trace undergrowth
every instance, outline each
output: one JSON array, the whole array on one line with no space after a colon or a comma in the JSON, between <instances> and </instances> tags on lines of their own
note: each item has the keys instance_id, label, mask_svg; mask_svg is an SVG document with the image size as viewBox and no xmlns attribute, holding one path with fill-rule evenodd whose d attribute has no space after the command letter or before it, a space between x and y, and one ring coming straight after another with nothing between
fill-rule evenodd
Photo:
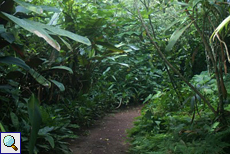
<instances>
[{"instance_id":1,"label":"undergrowth","mask_svg":"<svg viewBox=\"0 0 230 154\"><path fill-rule=\"evenodd\" d=\"M130 153L135 154L222 154L226 154L229 152L230 144L230 132L228 111L230 105L226 104L225 107L226 113L224 122L220 122L218 118L214 118L214 115L208 110L206 106L201 103L200 99L195 96L184 86L182 90L187 97L181 105L178 101L176 108L175 106L170 106L171 102L170 99L171 91L159 92L151 97L148 102L142 110L142 115L136 119L134 128L128 130L131 144ZM204 88L200 88L204 95L208 96L214 105L216 98L212 96L217 91L211 77L208 77L208 72L203 72L199 75L194 76L191 82ZM203 81L206 77L206 82ZM192 98L196 97L196 99Z\"/></svg>"}]
</instances>

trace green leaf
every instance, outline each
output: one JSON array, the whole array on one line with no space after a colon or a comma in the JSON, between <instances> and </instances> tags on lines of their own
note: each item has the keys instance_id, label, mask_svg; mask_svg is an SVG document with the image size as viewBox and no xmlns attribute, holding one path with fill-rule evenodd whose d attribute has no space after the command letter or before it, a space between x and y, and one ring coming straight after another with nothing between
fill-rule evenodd
<instances>
[{"instance_id":1,"label":"green leaf","mask_svg":"<svg viewBox=\"0 0 230 154\"><path fill-rule=\"evenodd\" d=\"M4 38L7 42L12 43L15 41L15 38L13 34L8 32L5 32L0 34L2 38Z\"/></svg>"},{"instance_id":2,"label":"green leaf","mask_svg":"<svg viewBox=\"0 0 230 154\"><path fill-rule=\"evenodd\" d=\"M10 111L11 120L13 124L13 126L17 129L19 126L19 122L18 118L15 113L11 112Z\"/></svg>"},{"instance_id":3,"label":"green leaf","mask_svg":"<svg viewBox=\"0 0 230 154\"><path fill-rule=\"evenodd\" d=\"M0 123L0 132L6 132L6 131L3 126L1 122Z\"/></svg>"},{"instance_id":4,"label":"green leaf","mask_svg":"<svg viewBox=\"0 0 230 154\"><path fill-rule=\"evenodd\" d=\"M179 20L175 20L175 21L170 24L170 25L165 28L163 32L165 36L165 32L177 23L181 21Z\"/></svg>"},{"instance_id":5,"label":"green leaf","mask_svg":"<svg viewBox=\"0 0 230 154\"><path fill-rule=\"evenodd\" d=\"M51 32L51 34L60 36L64 36L69 38L73 40L87 45L91 45L91 43L88 38L72 33L72 32L61 29L60 28L51 26L36 22L29 20L25 20L32 25L40 27L44 29L46 29Z\"/></svg>"},{"instance_id":6,"label":"green leaf","mask_svg":"<svg viewBox=\"0 0 230 154\"><path fill-rule=\"evenodd\" d=\"M118 63L118 64L129 68L129 65L125 63Z\"/></svg>"},{"instance_id":7,"label":"green leaf","mask_svg":"<svg viewBox=\"0 0 230 154\"><path fill-rule=\"evenodd\" d=\"M183 6L188 6L188 3L180 2L175 2L175 4Z\"/></svg>"},{"instance_id":8,"label":"green leaf","mask_svg":"<svg viewBox=\"0 0 230 154\"><path fill-rule=\"evenodd\" d=\"M41 37L46 40L47 43L49 44L54 48L59 51L60 51L60 46L47 32L47 31L37 25L32 24L28 21L30 20L22 19L20 19L9 14L2 12L3 14L16 24L25 29L31 32L32 33L36 34L37 36ZM34 23L36 23L35 21Z\"/></svg>"},{"instance_id":9,"label":"green leaf","mask_svg":"<svg viewBox=\"0 0 230 154\"><path fill-rule=\"evenodd\" d=\"M29 72L33 77L35 80L36 78L36 81L46 87L50 88L51 87L51 83L45 78L37 72L32 69L30 69Z\"/></svg>"},{"instance_id":10,"label":"green leaf","mask_svg":"<svg viewBox=\"0 0 230 154\"><path fill-rule=\"evenodd\" d=\"M173 47L177 41L184 32L192 23L189 24L181 29L178 28L172 35L169 41L168 45L167 45L165 50L168 51L172 50Z\"/></svg>"},{"instance_id":11,"label":"green leaf","mask_svg":"<svg viewBox=\"0 0 230 154\"><path fill-rule=\"evenodd\" d=\"M53 149L55 146L53 137L48 135L48 136L45 137L45 141L46 139L50 144Z\"/></svg>"},{"instance_id":12,"label":"green leaf","mask_svg":"<svg viewBox=\"0 0 230 154\"><path fill-rule=\"evenodd\" d=\"M111 68L109 67L101 74L105 75Z\"/></svg>"},{"instance_id":13,"label":"green leaf","mask_svg":"<svg viewBox=\"0 0 230 154\"><path fill-rule=\"evenodd\" d=\"M69 50L73 52L73 50L70 44L60 37L58 38L66 45Z\"/></svg>"},{"instance_id":14,"label":"green leaf","mask_svg":"<svg viewBox=\"0 0 230 154\"><path fill-rule=\"evenodd\" d=\"M143 103L143 104L150 100L151 98L152 100L153 95L151 93L145 100Z\"/></svg>"},{"instance_id":15,"label":"green leaf","mask_svg":"<svg viewBox=\"0 0 230 154\"><path fill-rule=\"evenodd\" d=\"M43 9L39 6L37 6L27 3L17 0L14 0L15 2L21 6L22 6L28 10L32 11L39 14L43 13Z\"/></svg>"},{"instance_id":16,"label":"green leaf","mask_svg":"<svg viewBox=\"0 0 230 154\"><path fill-rule=\"evenodd\" d=\"M39 6L45 11L52 12L60 13L61 11L61 9L54 7L42 5Z\"/></svg>"},{"instance_id":17,"label":"green leaf","mask_svg":"<svg viewBox=\"0 0 230 154\"><path fill-rule=\"evenodd\" d=\"M224 19L221 23L215 30L211 36L210 38L210 42L212 42L211 40L213 39L214 42L214 40L218 33L220 33L225 26L228 25L228 24L230 20L230 16L228 16L228 17Z\"/></svg>"},{"instance_id":18,"label":"green leaf","mask_svg":"<svg viewBox=\"0 0 230 154\"><path fill-rule=\"evenodd\" d=\"M65 91L65 88L63 84L55 80L49 80L52 82L61 90L59 91Z\"/></svg>"},{"instance_id":19,"label":"green leaf","mask_svg":"<svg viewBox=\"0 0 230 154\"><path fill-rule=\"evenodd\" d=\"M47 126L39 130L38 134L42 136L44 136L48 133L54 130L56 128L52 127L54 126L50 127Z\"/></svg>"},{"instance_id":20,"label":"green leaf","mask_svg":"<svg viewBox=\"0 0 230 154\"><path fill-rule=\"evenodd\" d=\"M7 56L5 57L0 57L0 63L4 63L9 65L14 64L23 68L28 71L29 69L30 71L30 67L22 60L18 58Z\"/></svg>"},{"instance_id":21,"label":"green leaf","mask_svg":"<svg viewBox=\"0 0 230 154\"><path fill-rule=\"evenodd\" d=\"M215 122L211 127L210 131L212 132L215 131L215 130L218 126L220 123L221 122Z\"/></svg>"},{"instance_id":22,"label":"green leaf","mask_svg":"<svg viewBox=\"0 0 230 154\"><path fill-rule=\"evenodd\" d=\"M39 101L38 100L34 95L33 93L28 102L28 109L29 119L31 126L32 129L31 130L29 142L29 154L33 154L34 147L36 142L37 137L40 126L40 125L42 121L39 105Z\"/></svg>"},{"instance_id":23,"label":"green leaf","mask_svg":"<svg viewBox=\"0 0 230 154\"><path fill-rule=\"evenodd\" d=\"M114 52L125 53L125 51L118 48L111 44L110 43L97 41L96 44L100 45L107 48L108 49Z\"/></svg>"},{"instance_id":24,"label":"green leaf","mask_svg":"<svg viewBox=\"0 0 230 154\"><path fill-rule=\"evenodd\" d=\"M6 32L6 28L5 30L4 25L0 24L0 34Z\"/></svg>"},{"instance_id":25,"label":"green leaf","mask_svg":"<svg viewBox=\"0 0 230 154\"><path fill-rule=\"evenodd\" d=\"M63 70L67 71L72 74L73 74L73 73L72 69L66 66L55 66L53 67L49 70L56 69Z\"/></svg>"}]
</instances>

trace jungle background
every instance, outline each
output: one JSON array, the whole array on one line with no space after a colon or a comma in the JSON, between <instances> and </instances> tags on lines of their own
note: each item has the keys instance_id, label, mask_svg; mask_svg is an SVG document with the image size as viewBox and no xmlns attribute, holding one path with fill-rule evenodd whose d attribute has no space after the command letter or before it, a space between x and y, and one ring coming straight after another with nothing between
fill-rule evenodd
<instances>
[{"instance_id":1,"label":"jungle background","mask_svg":"<svg viewBox=\"0 0 230 154\"><path fill-rule=\"evenodd\" d=\"M22 138L22 153L70 153L66 139L77 137L76 132L82 128L89 127L98 119L102 118L109 111L115 108L137 104L145 104L142 110L142 115L136 120L135 125L129 132L131 146L130 153L135 154L175 153L194 154L211 154L228 153L230 146L230 130L229 125L230 107L229 102L230 92L229 67L230 59L229 54L230 28L228 24L230 17L230 2L223 0L78 0L24 0L0 0L0 114L0 132L21 132Z\"/></svg>"}]
</instances>

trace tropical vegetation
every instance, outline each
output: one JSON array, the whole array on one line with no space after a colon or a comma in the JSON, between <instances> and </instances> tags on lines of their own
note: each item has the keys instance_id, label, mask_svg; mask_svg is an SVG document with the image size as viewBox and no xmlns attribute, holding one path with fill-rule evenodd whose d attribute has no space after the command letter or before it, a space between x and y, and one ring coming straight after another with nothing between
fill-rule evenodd
<instances>
[{"instance_id":1,"label":"tropical vegetation","mask_svg":"<svg viewBox=\"0 0 230 154\"><path fill-rule=\"evenodd\" d=\"M21 132L22 138L22 153L71 153L66 138L76 138L78 130L92 125L96 119L102 118L109 111L124 106L136 104L145 104L140 117L138 117L133 128L129 130L130 153L135 154L175 153L196 154L214 153L228 153L230 146L230 131L229 116L230 110L229 99L230 95L229 66L230 61L229 50L229 20L230 2L223 0L110 0L59 0L55 1L47 0L0 0L0 114L0 132Z\"/></svg>"}]
</instances>

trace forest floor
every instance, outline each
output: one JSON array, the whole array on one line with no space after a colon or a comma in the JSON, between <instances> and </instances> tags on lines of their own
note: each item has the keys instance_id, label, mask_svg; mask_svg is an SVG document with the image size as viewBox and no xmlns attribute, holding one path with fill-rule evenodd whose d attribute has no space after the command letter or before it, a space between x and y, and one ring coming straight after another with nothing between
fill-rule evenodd
<instances>
[{"instance_id":1,"label":"forest floor","mask_svg":"<svg viewBox=\"0 0 230 154\"><path fill-rule=\"evenodd\" d=\"M115 111L104 117L103 119L96 121L95 125L91 128L85 131L85 135L78 136L80 137L78 138L70 141L70 148L73 152L73 154L127 154L128 152L129 145L126 141L127 139L127 135L126 130L131 128L133 127L133 123L136 117L140 116L142 106L138 106L136 107L130 107L128 108Z\"/></svg>"}]
</instances>

